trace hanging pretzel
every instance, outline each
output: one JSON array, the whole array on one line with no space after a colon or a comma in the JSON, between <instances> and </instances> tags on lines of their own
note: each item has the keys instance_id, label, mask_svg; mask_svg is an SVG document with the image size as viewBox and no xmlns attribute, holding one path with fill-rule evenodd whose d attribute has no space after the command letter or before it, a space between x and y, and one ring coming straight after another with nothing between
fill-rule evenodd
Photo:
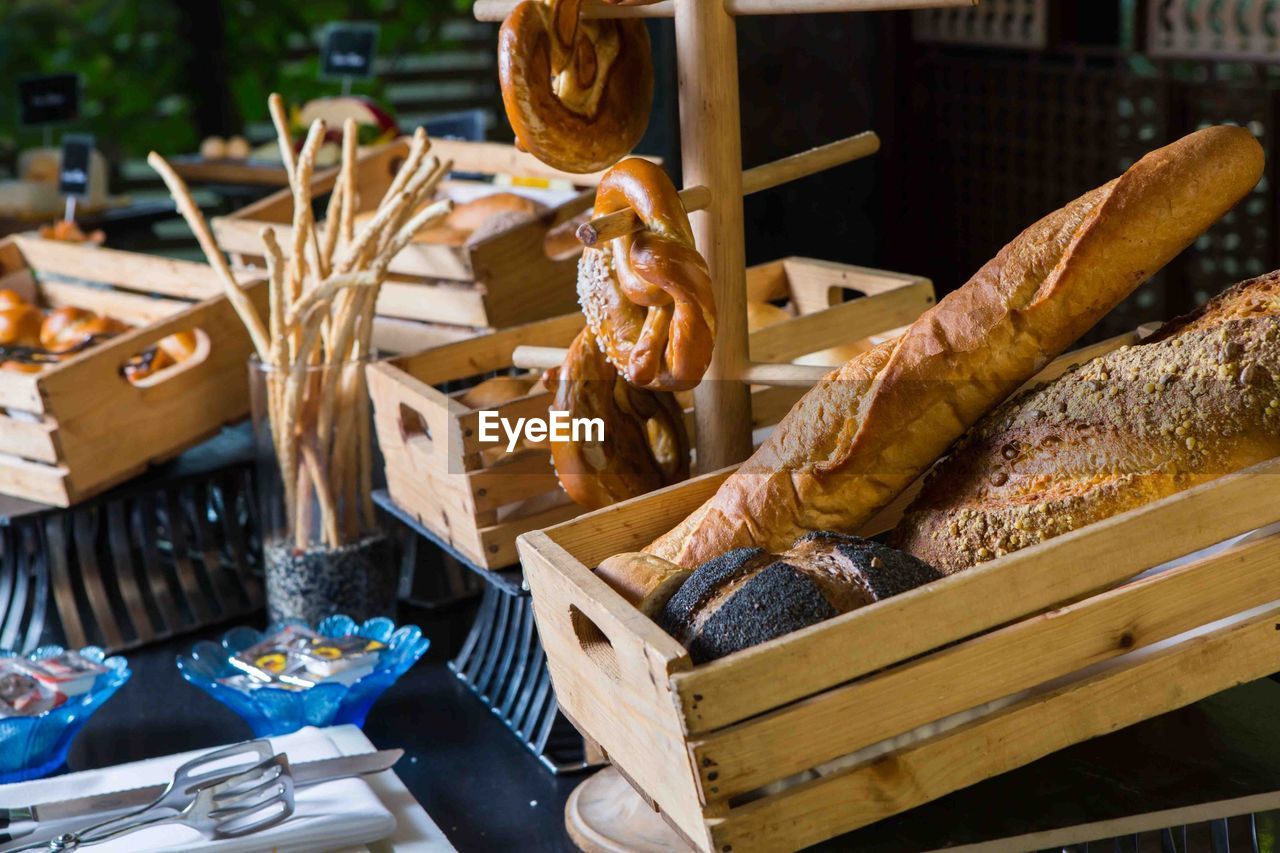
<instances>
[{"instance_id":1,"label":"hanging pretzel","mask_svg":"<svg viewBox=\"0 0 1280 853\"><path fill-rule=\"evenodd\" d=\"M569 418L600 418L603 422L603 440L551 441L552 459L559 481L568 495L577 503L589 509L597 509L688 478L690 447L682 413L672 394L647 391L630 386L618 374L601 353L590 330L584 329L575 339L559 369L548 371L543 381L554 395L553 410L569 412Z\"/></svg>"},{"instance_id":2,"label":"hanging pretzel","mask_svg":"<svg viewBox=\"0 0 1280 853\"><path fill-rule=\"evenodd\" d=\"M598 187L594 215L603 216L630 207L645 225L645 229L613 240L600 249L586 248L579 265L578 284L579 300L591 328L612 364L634 385L652 390L683 391L698 385L709 364L715 336L715 306L706 262L694 247L688 217L676 191L664 172L650 161L634 158L623 161L606 173Z\"/></svg>"},{"instance_id":3,"label":"hanging pretzel","mask_svg":"<svg viewBox=\"0 0 1280 853\"><path fill-rule=\"evenodd\" d=\"M653 72L648 35L642 20L583 20L580 15L581 0L524 0L505 19L499 35L499 75L505 110L520 147L555 168L574 173L594 172L610 166L633 149L647 127L653 96Z\"/></svg>"}]
</instances>

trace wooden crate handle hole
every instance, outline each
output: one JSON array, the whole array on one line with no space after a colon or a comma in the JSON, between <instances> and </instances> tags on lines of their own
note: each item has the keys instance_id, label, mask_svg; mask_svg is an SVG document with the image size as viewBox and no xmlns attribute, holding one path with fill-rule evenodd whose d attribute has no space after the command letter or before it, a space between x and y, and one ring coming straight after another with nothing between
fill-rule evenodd
<instances>
[{"instance_id":1,"label":"wooden crate handle hole","mask_svg":"<svg viewBox=\"0 0 1280 853\"><path fill-rule=\"evenodd\" d=\"M575 605L570 605L569 612L572 630L583 652L604 674L614 681L620 681L620 672L617 656L612 643L599 627Z\"/></svg>"}]
</instances>

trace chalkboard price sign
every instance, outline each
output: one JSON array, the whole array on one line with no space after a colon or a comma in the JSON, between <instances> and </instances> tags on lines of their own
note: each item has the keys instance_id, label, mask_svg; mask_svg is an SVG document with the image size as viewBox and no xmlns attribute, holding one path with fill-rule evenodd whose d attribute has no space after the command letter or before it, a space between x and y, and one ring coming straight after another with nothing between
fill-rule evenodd
<instances>
[{"instance_id":1,"label":"chalkboard price sign","mask_svg":"<svg viewBox=\"0 0 1280 853\"><path fill-rule=\"evenodd\" d=\"M83 198L88 196L92 153L95 146L94 137L89 135L69 134L63 137L59 175L59 192L65 196Z\"/></svg>"},{"instance_id":2,"label":"chalkboard price sign","mask_svg":"<svg viewBox=\"0 0 1280 853\"><path fill-rule=\"evenodd\" d=\"M79 74L49 74L25 76L19 79L18 84L21 123L30 126L63 123L72 121L78 117L80 88Z\"/></svg>"},{"instance_id":3,"label":"chalkboard price sign","mask_svg":"<svg viewBox=\"0 0 1280 853\"><path fill-rule=\"evenodd\" d=\"M326 78L367 78L373 76L373 60L375 55L379 29L378 24L368 23L344 22L331 24L326 28L321 63L321 73Z\"/></svg>"}]
</instances>

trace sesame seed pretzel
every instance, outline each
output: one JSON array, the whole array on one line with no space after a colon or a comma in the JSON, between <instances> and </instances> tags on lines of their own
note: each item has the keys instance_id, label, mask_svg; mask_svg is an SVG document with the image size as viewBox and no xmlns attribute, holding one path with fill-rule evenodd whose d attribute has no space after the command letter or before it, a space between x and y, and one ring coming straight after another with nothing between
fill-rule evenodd
<instances>
[{"instance_id":1,"label":"sesame seed pretzel","mask_svg":"<svg viewBox=\"0 0 1280 853\"><path fill-rule=\"evenodd\" d=\"M698 385L709 364L715 337L716 311L707 264L695 248L688 217L675 188L660 167L646 160L630 158L609 169L598 186L594 215L603 216L630 207L644 224L644 230L614 239L600 249L586 248L579 265L578 286L580 305L607 358L632 385L652 390L683 391Z\"/></svg>"},{"instance_id":2,"label":"sesame seed pretzel","mask_svg":"<svg viewBox=\"0 0 1280 853\"><path fill-rule=\"evenodd\" d=\"M602 440L551 441L553 466L565 492L577 503L589 509L597 509L685 479L689 473L690 449L682 412L673 394L636 389L621 378L597 346L591 330L585 329L575 338L562 365L542 378L554 395L553 410L568 412L570 418L600 418L604 424Z\"/></svg>"},{"instance_id":3,"label":"sesame seed pretzel","mask_svg":"<svg viewBox=\"0 0 1280 853\"><path fill-rule=\"evenodd\" d=\"M516 136L518 146L555 168L574 173L595 172L614 164L634 147L647 127L653 96L653 68L647 31L641 20L584 20L580 14L581 0L524 0L508 15L499 33L499 77L506 114Z\"/></svg>"}]
</instances>

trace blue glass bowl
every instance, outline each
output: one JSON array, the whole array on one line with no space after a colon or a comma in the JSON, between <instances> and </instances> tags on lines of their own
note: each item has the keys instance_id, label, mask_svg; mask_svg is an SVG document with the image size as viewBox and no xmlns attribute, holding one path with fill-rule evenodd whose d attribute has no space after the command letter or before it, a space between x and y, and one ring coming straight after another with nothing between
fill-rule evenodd
<instances>
[{"instance_id":1,"label":"blue glass bowl","mask_svg":"<svg viewBox=\"0 0 1280 853\"><path fill-rule=\"evenodd\" d=\"M26 717L19 716L0 719L0 783L18 782L46 776L64 764L71 743L93 713L113 695L132 675L123 657L106 658L103 649L96 647L87 647L78 651L82 656L106 667L108 671L98 676L90 690L67 700L65 704L38 715ZM62 654L65 650L60 646L43 646L27 656L27 660L36 661ZM16 657L13 652L0 650L0 657Z\"/></svg>"},{"instance_id":2,"label":"blue glass bowl","mask_svg":"<svg viewBox=\"0 0 1280 853\"><path fill-rule=\"evenodd\" d=\"M302 691L266 686L249 691L220 683L218 679L241 673L230 662L230 658L290 624L305 625L298 619L271 624L265 634L247 627L238 627L224 634L220 643L206 641L196 644L189 655L179 655L177 665L184 678L233 710L249 724L256 737L284 735L306 726L349 724L362 726L371 707L383 693L419 659L430 644L417 626L408 625L397 628L391 620L380 617L358 624L346 615L334 615L323 620L314 628L318 633L331 638L355 635L380 641L388 646L381 654L377 668L351 684L323 683Z\"/></svg>"}]
</instances>

